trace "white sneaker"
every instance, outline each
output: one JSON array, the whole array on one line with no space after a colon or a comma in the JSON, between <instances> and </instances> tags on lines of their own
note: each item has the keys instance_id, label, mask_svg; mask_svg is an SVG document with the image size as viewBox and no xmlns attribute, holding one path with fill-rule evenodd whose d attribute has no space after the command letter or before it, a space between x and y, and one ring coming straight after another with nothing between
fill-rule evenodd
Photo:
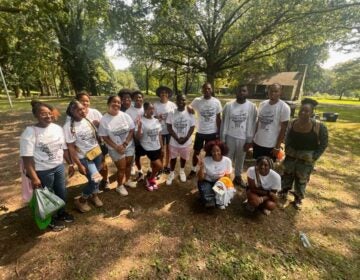
<instances>
[{"instance_id":1,"label":"white sneaker","mask_svg":"<svg viewBox=\"0 0 360 280\"><path fill-rule=\"evenodd\" d=\"M173 171L171 171L167 178L166 183L167 186L170 186L171 185L173 180L174 180L175 176L175 172Z\"/></svg>"},{"instance_id":2,"label":"white sneaker","mask_svg":"<svg viewBox=\"0 0 360 280\"><path fill-rule=\"evenodd\" d=\"M131 176L135 176L136 174L136 170L134 165L132 165L131 170Z\"/></svg>"},{"instance_id":3,"label":"white sneaker","mask_svg":"<svg viewBox=\"0 0 360 280\"><path fill-rule=\"evenodd\" d=\"M137 187L137 183L133 181L128 180L125 184L126 187L135 188Z\"/></svg>"},{"instance_id":4,"label":"white sneaker","mask_svg":"<svg viewBox=\"0 0 360 280\"><path fill-rule=\"evenodd\" d=\"M186 175L184 171L180 171L179 173L180 181L182 182L186 182Z\"/></svg>"},{"instance_id":5,"label":"white sneaker","mask_svg":"<svg viewBox=\"0 0 360 280\"><path fill-rule=\"evenodd\" d=\"M116 188L116 192L117 192L122 196L127 196L128 194L128 193L125 187L123 186L125 185L120 185L122 186L117 186Z\"/></svg>"}]
</instances>

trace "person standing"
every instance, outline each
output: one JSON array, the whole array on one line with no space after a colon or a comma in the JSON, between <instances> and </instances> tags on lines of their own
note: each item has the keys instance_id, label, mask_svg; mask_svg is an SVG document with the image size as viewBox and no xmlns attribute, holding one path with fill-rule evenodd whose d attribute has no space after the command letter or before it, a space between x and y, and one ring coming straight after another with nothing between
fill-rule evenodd
<instances>
[{"instance_id":1,"label":"person standing","mask_svg":"<svg viewBox=\"0 0 360 280\"><path fill-rule=\"evenodd\" d=\"M45 186L66 202L66 190L65 173L64 158L69 165L68 173L70 177L74 174L74 167L68 152L63 131L61 127L53 123L53 114L54 108L48 104L37 101L32 101L31 103L33 116L37 119L37 124L26 127L20 138L20 153L27 176L30 178L33 188L40 188ZM66 212L62 207L53 217L48 227L54 231L60 231L66 227L60 221L71 222L75 221L73 216Z\"/></svg>"},{"instance_id":2,"label":"person standing","mask_svg":"<svg viewBox=\"0 0 360 280\"><path fill-rule=\"evenodd\" d=\"M260 103L258 111L258 119L253 144L253 157L256 159L262 156L268 156L275 162L280 149L282 141L283 142L287 126L290 119L290 107L285 102L280 99L282 89L281 85L276 83L270 86L268 95L269 99Z\"/></svg>"},{"instance_id":3,"label":"person standing","mask_svg":"<svg viewBox=\"0 0 360 280\"><path fill-rule=\"evenodd\" d=\"M133 142L133 138L135 125L130 116L124 112L120 111L121 101L119 97L115 95L109 97L107 102L108 110L101 120L99 127L99 136L102 136L109 150L109 154L113 161L117 169L117 181L118 185L116 191L123 196L127 196L128 192L125 187L136 188L136 182L130 181L130 176L131 166L135 150Z\"/></svg>"},{"instance_id":4,"label":"person standing","mask_svg":"<svg viewBox=\"0 0 360 280\"><path fill-rule=\"evenodd\" d=\"M118 93L119 98L120 96L121 102L121 106L120 111L124 112L131 107L132 103L132 90L127 88L122 88Z\"/></svg>"},{"instance_id":5,"label":"person standing","mask_svg":"<svg viewBox=\"0 0 360 280\"><path fill-rule=\"evenodd\" d=\"M186 177L184 169L187 160L189 160L192 142L191 137L195 128L195 119L194 115L185 110L186 104L186 96L181 94L177 96L176 100L177 108L174 112L170 112L168 116L166 121L168 130L171 136L169 144L170 158L170 173L166 181L166 185L171 185L175 177L175 169L177 156L180 156L180 169L179 176L181 182L186 182Z\"/></svg>"},{"instance_id":6,"label":"person standing","mask_svg":"<svg viewBox=\"0 0 360 280\"><path fill-rule=\"evenodd\" d=\"M82 193L80 198L74 200L75 207L82 213L89 212L91 208L88 203L88 199L97 207L102 207L103 203L98 196L99 190L99 185L102 177L98 170L101 170L102 160L103 156L98 142L96 130L91 121L86 118L85 107L77 100L72 100L69 104L66 113L71 119L65 123L64 128L65 139L68 147L71 158L77 166L79 171L82 175L86 176L88 180L88 184L82 189Z\"/></svg>"},{"instance_id":7,"label":"person standing","mask_svg":"<svg viewBox=\"0 0 360 280\"><path fill-rule=\"evenodd\" d=\"M247 100L248 90L246 85L240 85L236 92L236 99L227 103L224 107L222 117L221 130L220 136L221 140L225 142L229 149L228 156L232 161L235 167L235 177L232 183L245 187L246 185L241 176L246 153L252 145L256 125L257 113L256 105L253 103Z\"/></svg>"},{"instance_id":8,"label":"person standing","mask_svg":"<svg viewBox=\"0 0 360 280\"><path fill-rule=\"evenodd\" d=\"M162 164L163 164L161 172L168 174L170 173L169 162L170 157L169 153L169 149L170 135L167 126L166 121L168 114L174 112L177 106L173 102L169 100L172 96L172 90L165 86L161 86L156 89L156 94L160 99L159 101L154 103L155 115L154 115L160 122L162 127L162 131L163 149L164 158L162 160Z\"/></svg>"},{"instance_id":9,"label":"person standing","mask_svg":"<svg viewBox=\"0 0 360 280\"><path fill-rule=\"evenodd\" d=\"M203 97L199 97L194 99L190 105L190 110L193 109L197 114L197 132L195 136L193 157L192 160L192 167L191 171L188 176L188 179L191 179L195 177L197 173L198 156L199 156L202 149L207 142L212 141L219 139L220 128L221 122L221 115L222 107L220 101L216 98L212 96L213 91L210 82L205 82L202 87Z\"/></svg>"},{"instance_id":10,"label":"person standing","mask_svg":"<svg viewBox=\"0 0 360 280\"><path fill-rule=\"evenodd\" d=\"M102 117L102 114L96 109L90 107L91 103L90 102L90 94L85 89L77 94L76 95L75 99L79 101L84 107L85 109L86 118L90 120L97 130L99 128L99 124ZM106 191L110 191L108 176L108 167L106 163L105 156L103 156L102 169L100 170L100 174L101 174L103 178L101 182L100 181L99 189ZM68 116L66 121L70 120L70 117Z\"/></svg>"},{"instance_id":11,"label":"person standing","mask_svg":"<svg viewBox=\"0 0 360 280\"><path fill-rule=\"evenodd\" d=\"M143 106L144 106L144 116L139 120L136 136L140 144L137 148L135 154L138 160L140 160L140 157L146 155L149 159L151 163L151 171L146 181L146 186L148 191L158 190L158 186L156 180L156 175L160 170L162 166L161 160L163 155L162 152L162 146L163 146L161 134L162 128L160 123L158 119L154 118L154 108L153 104L149 102L145 102Z\"/></svg>"},{"instance_id":12,"label":"person standing","mask_svg":"<svg viewBox=\"0 0 360 280\"><path fill-rule=\"evenodd\" d=\"M282 185L281 196L283 200L287 200L287 195L294 185L294 193L295 199L293 204L296 209L301 210L302 202L305 196L305 190L311 174L314 168L315 163L324 152L328 144L328 134L326 126L318 121L312 118L314 109L318 103L314 99L306 98L300 103L302 104L300 109L298 118L290 122L285 139L285 159L283 163L284 169L284 174L282 178Z\"/></svg>"},{"instance_id":13,"label":"person standing","mask_svg":"<svg viewBox=\"0 0 360 280\"><path fill-rule=\"evenodd\" d=\"M141 91L137 90L135 90L132 95L132 98L134 105L127 109L126 112L132 119L135 125L135 134L137 130L137 125L144 113L143 104L143 95ZM135 155L135 163L138 172L136 177L137 181L141 181L144 180L144 175L142 171L142 168L140 160ZM137 174L136 173L134 163L132 163L131 172L132 177L133 176ZM135 151L138 149L136 148L139 144L138 140L134 138Z\"/></svg>"}]
</instances>

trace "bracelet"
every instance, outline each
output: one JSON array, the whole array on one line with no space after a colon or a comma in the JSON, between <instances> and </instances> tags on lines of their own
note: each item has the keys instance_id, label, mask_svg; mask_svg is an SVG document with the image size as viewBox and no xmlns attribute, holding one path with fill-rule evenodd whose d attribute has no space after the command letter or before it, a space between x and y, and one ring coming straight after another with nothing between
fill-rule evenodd
<instances>
[{"instance_id":1,"label":"bracelet","mask_svg":"<svg viewBox=\"0 0 360 280\"><path fill-rule=\"evenodd\" d=\"M73 163L71 164L67 165L70 167L74 167L74 164Z\"/></svg>"}]
</instances>

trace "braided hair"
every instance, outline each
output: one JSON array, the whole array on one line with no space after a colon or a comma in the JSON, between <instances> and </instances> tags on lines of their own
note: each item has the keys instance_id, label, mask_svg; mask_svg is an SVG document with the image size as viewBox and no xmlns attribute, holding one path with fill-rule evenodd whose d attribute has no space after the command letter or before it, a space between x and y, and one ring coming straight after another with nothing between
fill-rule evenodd
<instances>
[{"instance_id":1,"label":"braided hair","mask_svg":"<svg viewBox=\"0 0 360 280\"><path fill-rule=\"evenodd\" d=\"M73 135L75 134L75 130L74 123L75 121L73 113L74 114L75 109L82 105L78 100L75 99L71 101L70 102L66 110L66 114L71 118L70 125L70 130Z\"/></svg>"},{"instance_id":2,"label":"braided hair","mask_svg":"<svg viewBox=\"0 0 360 280\"><path fill-rule=\"evenodd\" d=\"M270 169L274 169L274 164L273 160L269 157L265 156L260 156L262 157L258 157L256 161L256 166L262 162L264 160L268 162Z\"/></svg>"}]
</instances>

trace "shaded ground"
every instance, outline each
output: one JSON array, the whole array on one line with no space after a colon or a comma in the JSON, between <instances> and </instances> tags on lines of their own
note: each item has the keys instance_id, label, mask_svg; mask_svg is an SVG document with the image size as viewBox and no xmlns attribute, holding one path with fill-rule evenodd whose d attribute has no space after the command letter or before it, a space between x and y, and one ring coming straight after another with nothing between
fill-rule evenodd
<instances>
[{"instance_id":1,"label":"shaded ground","mask_svg":"<svg viewBox=\"0 0 360 280\"><path fill-rule=\"evenodd\" d=\"M18 146L19 136L24 127L32 122L31 113L1 113L0 136L0 204L5 207L0 210L0 279L155 279L355 279L359 279L360 230L359 225L360 210L359 197L360 148L359 141L359 107L345 108L355 116L342 119L337 123L328 123L331 144L326 154L320 161L310 183L303 211L297 212L290 206L284 210L276 210L269 218L260 214L249 216L242 207L243 195L241 189L227 210L203 210L198 203L195 182L177 183L170 187L163 184L157 192L149 193L141 185L136 189L131 189L129 197L120 197L114 190L100 195L106 205L101 209L95 209L85 214L80 214L73 210L73 198L80 193L80 184L85 181L79 174L69 182L69 208L77 220L64 231L59 233L38 230L32 220L28 208L22 205L20 194L20 180L18 168ZM306 232L313 247L305 250L299 240L299 231ZM324 111L333 109L325 106Z\"/></svg>"}]
</instances>

